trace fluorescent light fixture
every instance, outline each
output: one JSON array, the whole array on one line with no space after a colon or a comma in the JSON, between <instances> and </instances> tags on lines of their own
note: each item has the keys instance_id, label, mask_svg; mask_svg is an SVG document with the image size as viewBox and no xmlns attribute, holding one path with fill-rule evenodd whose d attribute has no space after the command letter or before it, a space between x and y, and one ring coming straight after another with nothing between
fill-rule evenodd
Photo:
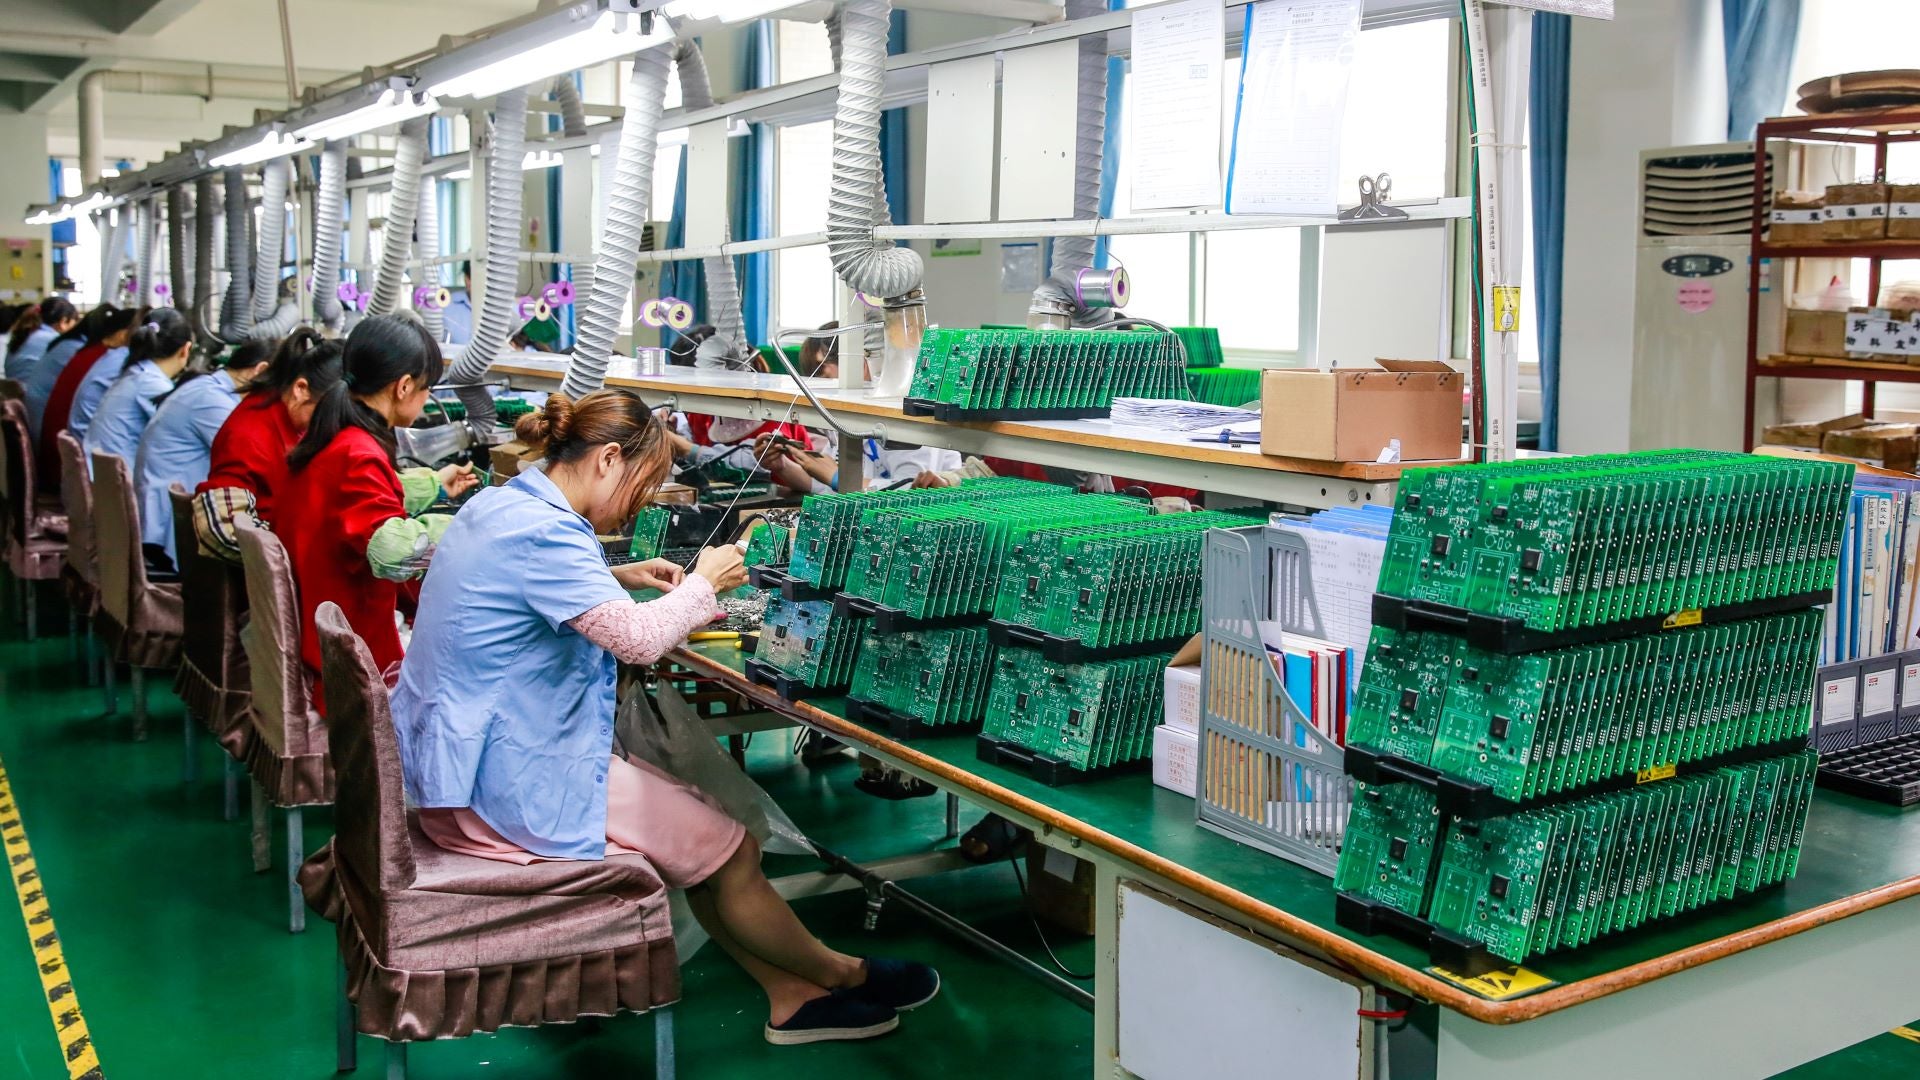
<instances>
[{"instance_id":1,"label":"fluorescent light fixture","mask_svg":"<svg viewBox=\"0 0 1920 1080\"><path fill-rule=\"evenodd\" d=\"M462 167L450 171L442 175L442 179L450 181L471 180L472 176L472 169L469 167Z\"/></svg>"},{"instance_id":2,"label":"fluorescent light fixture","mask_svg":"<svg viewBox=\"0 0 1920 1080\"><path fill-rule=\"evenodd\" d=\"M40 206L29 208L33 211L22 220L28 225L46 225L66 220L70 216L65 207Z\"/></svg>"},{"instance_id":3,"label":"fluorescent light fixture","mask_svg":"<svg viewBox=\"0 0 1920 1080\"><path fill-rule=\"evenodd\" d=\"M316 142L346 138L393 125L436 112L439 106L433 95L413 90L403 85L390 84L371 101L343 113L294 128L293 133L295 137Z\"/></svg>"},{"instance_id":4,"label":"fluorescent light fixture","mask_svg":"<svg viewBox=\"0 0 1920 1080\"><path fill-rule=\"evenodd\" d=\"M213 168L225 168L255 164L299 153L312 148L316 145L314 141L285 133L277 128L270 127L254 141L239 146L210 158L207 164Z\"/></svg>"},{"instance_id":5,"label":"fluorescent light fixture","mask_svg":"<svg viewBox=\"0 0 1920 1080\"><path fill-rule=\"evenodd\" d=\"M523 159L522 166L524 171L530 171L559 167L563 161L563 155L556 151L535 149L527 151Z\"/></svg>"},{"instance_id":6,"label":"fluorescent light fixture","mask_svg":"<svg viewBox=\"0 0 1920 1080\"><path fill-rule=\"evenodd\" d=\"M638 0L593 0L573 5L452 51L421 66L419 80L434 97L484 98L546 80L556 75L630 55L671 38L672 32L664 21L636 10Z\"/></svg>"},{"instance_id":7,"label":"fluorescent light fixture","mask_svg":"<svg viewBox=\"0 0 1920 1080\"><path fill-rule=\"evenodd\" d=\"M661 147L671 147L684 146L688 143L690 135L690 127L683 126L661 131L658 136L657 145ZM736 117L730 120L727 133L729 138L744 137L750 133L750 127L744 119Z\"/></svg>"},{"instance_id":8,"label":"fluorescent light fixture","mask_svg":"<svg viewBox=\"0 0 1920 1080\"><path fill-rule=\"evenodd\" d=\"M729 23L750 21L784 9L796 6L801 0L671 0L660 8L662 13L672 18L682 18L698 22L713 20Z\"/></svg>"}]
</instances>

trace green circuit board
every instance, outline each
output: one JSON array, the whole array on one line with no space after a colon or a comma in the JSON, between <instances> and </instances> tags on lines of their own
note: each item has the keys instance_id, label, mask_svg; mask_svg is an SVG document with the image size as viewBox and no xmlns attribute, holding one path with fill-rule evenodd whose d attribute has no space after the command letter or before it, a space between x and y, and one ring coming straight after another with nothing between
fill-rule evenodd
<instances>
[{"instance_id":1,"label":"green circuit board","mask_svg":"<svg viewBox=\"0 0 1920 1080\"><path fill-rule=\"evenodd\" d=\"M848 695L933 725L968 725L978 722L984 713L995 650L984 626L965 626L883 635L869 629L863 640Z\"/></svg>"},{"instance_id":2,"label":"green circuit board","mask_svg":"<svg viewBox=\"0 0 1920 1080\"><path fill-rule=\"evenodd\" d=\"M1065 487L1021 478L972 478L955 487L824 494L806 496L796 528L788 572L795 578L823 588L838 589L844 585L856 542L861 517L866 511L881 508L901 509L1068 491Z\"/></svg>"},{"instance_id":3,"label":"green circuit board","mask_svg":"<svg viewBox=\"0 0 1920 1080\"><path fill-rule=\"evenodd\" d=\"M1001 649L993 663L984 734L1054 757L1076 769L1092 770L1144 760L1151 754L1153 728L1164 719L1164 670L1171 653L1070 665L1047 660L1039 651L1025 648Z\"/></svg>"},{"instance_id":4,"label":"green circuit board","mask_svg":"<svg viewBox=\"0 0 1920 1080\"><path fill-rule=\"evenodd\" d=\"M981 412L1027 409L1096 409L1110 406L1114 397L1191 399L1180 349L1173 338L1154 330L1054 330L937 328L925 332L908 396Z\"/></svg>"},{"instance_id":5,"label":"green circuit board","mask_svg":"<svg viewBox=\"0 0 1920 1080\"><path fill-rule=\"evenodd\" d=\"M860 620L835 614L831 601L789 601L775 594L769 600L754 657L807 686L817 688L844 686L851 680L864 627Z\"/></svg>"}]
</instances>

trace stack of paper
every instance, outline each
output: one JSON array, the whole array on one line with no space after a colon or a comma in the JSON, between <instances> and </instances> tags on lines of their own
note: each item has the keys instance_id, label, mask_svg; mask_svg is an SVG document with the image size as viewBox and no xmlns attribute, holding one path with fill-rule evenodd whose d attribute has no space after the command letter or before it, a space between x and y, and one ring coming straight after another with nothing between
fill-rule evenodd
<instances>
[{"instance_id":1,"label":"stack of paper","mask_svg":"<svg viewBox=\"0 0 1920 1080\"><path fill-rule=\"evenodd\" d=\"M1157 428L1164 430L1195 431L1251 427L1256 434L1260 412L1193 401L1117 397L1113 400L1111 422L1120 425Z\"/></svg>"}]
</instances>

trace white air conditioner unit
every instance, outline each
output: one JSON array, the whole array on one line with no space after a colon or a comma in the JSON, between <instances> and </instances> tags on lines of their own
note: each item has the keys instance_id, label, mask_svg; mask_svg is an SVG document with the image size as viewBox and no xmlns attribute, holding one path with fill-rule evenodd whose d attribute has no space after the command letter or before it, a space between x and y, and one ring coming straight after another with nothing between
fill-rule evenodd
<instances>
[{"instance_id":1,"label":"white air conditioner unit","mask_svg":"<svg viewBox=\"0 0 1920 1080\"><path fill-rule=\"evenodd\" d=\"M1636 266L1634 344L1629 435L1632 450L1678 446L1741 450L1752 216L1754 212L1754 146L1751 142L1650 150L1642 153ZM1759 337L1763 353L1778 347L1783 321L1779 266L1768 263L1762 265ZM1777 147L1769 147L1764 214L1785 177Z\"/></svg>"}]
</instances>

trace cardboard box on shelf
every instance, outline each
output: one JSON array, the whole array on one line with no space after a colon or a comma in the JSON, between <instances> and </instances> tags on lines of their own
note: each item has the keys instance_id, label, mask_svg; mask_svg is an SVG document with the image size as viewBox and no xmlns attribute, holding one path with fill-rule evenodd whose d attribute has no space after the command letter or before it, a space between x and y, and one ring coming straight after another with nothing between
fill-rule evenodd
<instances>
[{"instance_id":1,"label":"cardboard box on shelf","mask_svg":"<svg viewBox=\"0 0 1920 1080\"><path fill-rule=\"evenodd\" d=\"M1789 308L1786 313L1784 350L1788 355L1817 357L1842 358L1847 356L1845 341L1847 312Z\"/></svg>"},{"instance_id":2,"label":"cardboard box on shelf","mask_svg":"<svg viewBox=\"0 0 1920 1080\"><path fill-rule=\"evenodd\" d=\"M1844 431L1873 426L1878 423L1859 413L1822 421L1780 424L1767 427L1763 431L1762 443L1766 445L1819 449L1826 434L1833 431Z\"/></svg>"},{"instance_id":3,"label":"cardboard box on shelf","mask_svg":"<svg viewBox=\"0 0 1920 1080\"><path fill-rule=\"evenodd\" d=\"M1887 214L1890 195L1889 185L1882 182L1828 185L1822 215L1823 238L1829 242L1869 241L1883 239L1887 236Z\"/></svg>"},{"instance_id":4,"label":"cardboard box on shelf","mask_svg":"<svg viewBox=\"0 0 1920 1080\"><path fill-rule=\"evenodd\" d=\"M1154 739L1152 776L1154 784L1190 797L1196 797L1197 787L1198 733L1164 723L1155 729Z\"/></svg>"},{"instance_id":5,"label":"cardboard box on shelf","mask_svg":"<svg viewBox=\"0 0 1920 1080\"><path fill-rule=\"evenodd\" d=\"M1462 375L1442 361L1379 360L1376 368L1290 369L1265 371L1261 384L1262 421L1260 451L1266 455L1333 461L1375 461L1392 440L1399 440L1402 461L1455 460L1461 451Z\"/></svg>"},{"instance_id":6,"label":"cardboard box on shelf","mask_svg":"<svg viewBox=\"0 0 1920 1080\"><path fill-rule=\"evenodd\" d=\"M1852 358L1920 366L1920 334L1914 327L1915 309L1910 307L1888 306L1875 307L1853 306L1847 314L1845 355Z\"/></svg>"},{"instance_id":7,"label":"cardboard box on shelf","mask_svg":"<svg viewBox=\"0 0 1920 1080\"><path fill-rule=\"evenodd\" d=\"M1818 243L1823 239L1822 210L1825 203L1825 192L1783 191L1776 195L1768 220L1768 240L1780 244L1803 243Z\"/></svg>"},{"instance_id":8,"label":"cardboard box on shelf","mask_svg":"<svg viewBox=\"0 0 1920 1080\"><path fill-rule=\"evenodd\" d=\"M1887 232L1889 239L1920 240L1920 184L1890 184Z\"/></svg>"},{"instance_id":9,"label":"cardboard box on shelf","mask_svg":"<svg viewBox=\"0 0 1920 1080\"><path fill-rule=\"evenodd\" d=\"M1830 432L1823 437L1821 448L1823 453L1851 458L1902 472L1914 472L1916 464L1920 464L1920 425L1906 424L1884 424L1878 426Z\"/></svg>"},{"instance_id":10,"label":"cardboard box on shelf","mask_svg":"<svg viewBox=\"0 0 1920 1080\"><path fill-rule=\"evenodd\" d=\"M515 476L527 465L540 460L542 454L519 440L513 440L490 447L490 470L492 474L492 483L497 486L504 484Z\"/></svg>"}]
</instances>

